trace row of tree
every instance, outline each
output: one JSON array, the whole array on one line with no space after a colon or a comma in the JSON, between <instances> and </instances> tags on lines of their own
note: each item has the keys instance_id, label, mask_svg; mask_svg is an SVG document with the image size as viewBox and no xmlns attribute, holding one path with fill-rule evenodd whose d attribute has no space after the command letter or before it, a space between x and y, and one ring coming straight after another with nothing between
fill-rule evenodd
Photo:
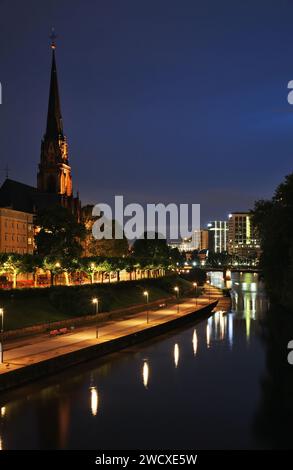
<instances>
[{"instance_id":1,"label":"row of tree","mask_svg":"<svg viewBox=\"0 0 293 470\"><path fill-rule=\"evenodd\" d=\"M35 286L38 286L38 275L44 273L48 273L50 278L50 284L53 285L56 276L64 276L65 282L68 286L72 280L78 281L86 276L87 282L93 283L97 281L97 276L99 276L99 281L103 282L106 273L110 281L110 275L115 274L116 280L120 281L120 271L126 271L129 275L129 279L135 278L138 272L145 277L162 275L167 270L172 269L173 264L171 259L155 258L136 258L132 256L111 258L95 257L90 257L74 258L64 255L60 257L52 256L43 257L37 254L33 255L27 254L23 255L12 253L0 253L0 275L4 277L7 276L12 279L12 286L14 289L17 285L17 279L20 274L32 274Z\"/></svg>"}]
</instances>

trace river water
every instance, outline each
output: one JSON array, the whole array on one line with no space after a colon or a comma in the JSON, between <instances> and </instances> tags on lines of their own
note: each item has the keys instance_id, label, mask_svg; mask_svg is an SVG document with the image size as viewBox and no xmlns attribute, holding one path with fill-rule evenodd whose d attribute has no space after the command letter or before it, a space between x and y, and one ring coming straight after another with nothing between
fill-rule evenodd
<instances>
[{"instance_id":1,"label":"river water","mask_svg":"<svg viewBox=\"0 0 293 470\"><path fill-rule=\"evenodd\" d=\"M0 449L212 449L242 449L267 448L274 445L262 431L261 416L263 393L262 382L266 374L266 350L262 336L263 325L262 320L266 314L267 302L263 286L259 283L257 274L241 273L232 275L232 308L230 312L218 312L208 319L148 342L101 359L92 361L49 378L0 396ZM212 284L224 286L221 273L211 273Z\"/></svg>"}]
</instances>

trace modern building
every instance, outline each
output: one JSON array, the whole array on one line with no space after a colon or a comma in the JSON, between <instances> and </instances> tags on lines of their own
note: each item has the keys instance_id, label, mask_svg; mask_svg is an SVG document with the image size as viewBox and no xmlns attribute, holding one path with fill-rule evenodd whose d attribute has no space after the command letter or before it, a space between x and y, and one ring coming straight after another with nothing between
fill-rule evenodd
<instances>
[{"instance_id":1,"label":"modern building","mask_svg":"<svg viewBox=\"0 0 293 470\"><path fill-rule=\"evenodd\" d=\"M193 249L196 250L200 251L204 250L208 250L209 246L209 232L210 231L201 229L199 230L194 230L193 234L192 235L192 241Z\"/></svg>"},{"instance_id":2,"label":"modern building","mask_svg":"<svg viewBox=\"0 0 293 470\"><path fill-rule=\"evenodd\" d=\"M256 231L254 227L252 222L250 213L246 212L234 212L229 215L228 226L228 241L227 245L229 254L234 254L246 258L251 258L258 257L260 253L260 243L257 237Z\"/></svg>"},{"instance_id":3,"label":"modern building","mask_svg":"<svg viewBox=\"0 0 293 470\"><path fill-rule=\"evenodd\" d=\"M192 244L192 240L189 238L185 238L180 241L176 242L173 242L169 243L169 247L172 248L177 248L180 252L184 252L193 251L194 249Z\"/></svg>"},{"instance_id":4,"label":"modern building","mask_svg":"<svg viewBox=\"0 0 293 470\"><path fill-rule=\"evenodd\" d=\"M185 238L183 239L179 242L173 242L168 245L172 248L176 248L181 252L188 252L192 251L197 250L197 251L208 250L209 246L208 245L208 237L209 235L208 230L203 230L199 229L201 230L196 230L192 233L192 237L190 238Z\"/></svg>"},{"instance_id":5,"label":"modern building","mask_svg":"<svg viewBox=\"0 0 293 470\"><path fill-rule=\"evenodd\" d=\"M28 213L7 208L0 208L0 252L5 253L16 253L20 254L33 253L34 243L33 214Z\"/></svg>"},{"instance_id":6,"label":"modern building","mask_svg":"<svg viewBox=\"0 0 293 470\"><path fill-rule=\"evenodd\" d=\"M227 250L228 230L228 226L227 221L223 221L213 221L208 224L209 240L209 251L216 253L226 252Z\"/></svg>"}]
</instances>

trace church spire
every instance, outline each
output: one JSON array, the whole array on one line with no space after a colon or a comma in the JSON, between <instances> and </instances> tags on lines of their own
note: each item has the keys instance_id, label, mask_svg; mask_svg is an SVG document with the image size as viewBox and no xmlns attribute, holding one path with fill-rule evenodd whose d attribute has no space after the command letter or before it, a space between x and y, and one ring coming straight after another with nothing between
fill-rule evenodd
<instances>
[{"instance_id":1,"label":"church spire","mask_svg":"<svg viewBox=\"0 0 293 470\"><path fill-rule=\"evenodd\" d=\"M47 121L46 133L48 137L53 137L57 138L59 137L63 137L63 128L61 111L59 93L58 86L57 73L55 53L56 45L55 40L56 36L53 28L52 33L50 37L51 41L52 57L51 73L50 86L49 99Z\"/></svg>"},{"instance_id":2,"label":"church spire","mask_svg":"<svg viewBox=\"0 0 293 470\"><path fill-rule=\"evenodd\" d=\"M51 39L52 59L50 89L46 131L42 141L41 150L41 156L38 175L38 189L43 192L48 193L54 193L66 197L72 197L72 183L71 170L68 159L68 147L66 139L63 133L63 129L61 112L59 95L55 54L55 35L52 31Z\"/></svg>"}]
</instances>

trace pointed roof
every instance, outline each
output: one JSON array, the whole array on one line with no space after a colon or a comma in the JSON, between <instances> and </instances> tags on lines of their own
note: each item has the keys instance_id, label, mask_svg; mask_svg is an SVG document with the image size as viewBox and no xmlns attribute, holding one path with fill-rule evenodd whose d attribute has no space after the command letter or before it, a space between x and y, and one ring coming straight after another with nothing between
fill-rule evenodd
<instances>
[{"instance_id":1,"label":"pointed roof","mask_svg":"<svg viewBox=\"0 0 293 470\"><path fill-rule=\"evenodd\" d=\"M56 61L55 56L55 44L53 41L51 45L52 51L52 57L51 76L50 85L49 100L47 121L46 136L51 137L58 138L59 135L63 136L63 128L61 111L59 95L57 75Z\"/></svg>"},{"instance_id":2,"label":"pointed roof","mask_svg":"<svg viewBox=\"0 0 293 470\"><path fill-rule=\"evenodd\" d=\"M36 188L11 179L7 178L0 188L0 208L8 208L29 213L34 213L37 209L39 210L60 204L60 198L58 194L44 193L40 192Z\"/></svg>"}]
</instances>

